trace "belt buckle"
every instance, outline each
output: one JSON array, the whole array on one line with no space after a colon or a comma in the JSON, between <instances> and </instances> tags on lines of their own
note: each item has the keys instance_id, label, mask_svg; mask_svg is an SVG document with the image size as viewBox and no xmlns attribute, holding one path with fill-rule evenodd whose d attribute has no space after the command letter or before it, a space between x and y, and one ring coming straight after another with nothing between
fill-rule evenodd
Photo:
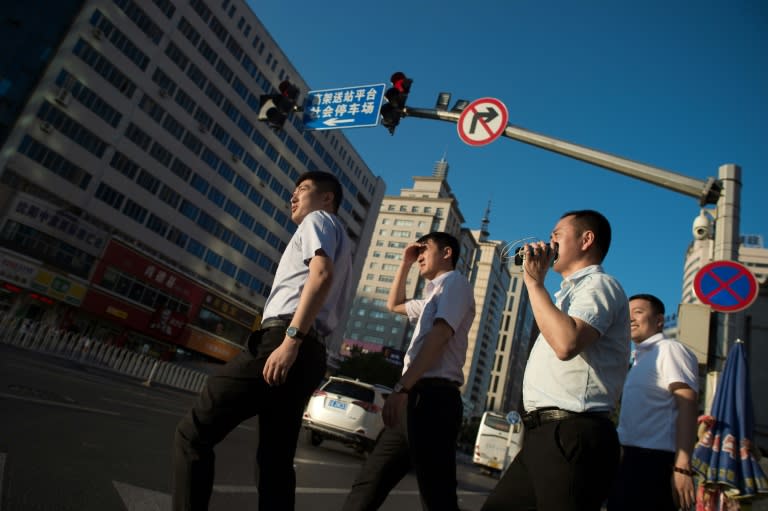
<instances>
[{"instance_id":1,"label":"belt buckle","mask_svg":"<svg viewBox=\"0 0 768 511\"><path fill-rule=\"evenodd\" d=\"M524 426L528 429L532 429L537 427L541 425L540 420L539 412L537 410L533 410L533 411L525 413L522 418Z\"/></svg>"}]
</instances>

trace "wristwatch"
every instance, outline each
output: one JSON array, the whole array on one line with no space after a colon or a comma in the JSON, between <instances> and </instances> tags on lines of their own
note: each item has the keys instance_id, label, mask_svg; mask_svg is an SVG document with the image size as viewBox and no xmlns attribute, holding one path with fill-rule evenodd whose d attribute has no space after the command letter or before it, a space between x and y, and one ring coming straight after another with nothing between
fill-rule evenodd
<instances>
[{"instance_id":1,"label":"wristwatch","mask_svg":"<svg viewBox=\"0 0 768 511\"><path fill-rule=\"evenodd\" d=\"M409 390L409 389L405 387L402 383L398 382L394 385L393 389L395 393L401 393L408 394Z\"/></svg>"},{"instance_id":2,"label":"wristwatch","mask_svg":"<svg viewBox=\"0 0 768 511\"><path fill-rule=\"evenodd\" d=\"M293 326L289 326L286 330L285 335L288 337L297 339L301 340L305 340L307 336L307 335L299 331L297 327Z\"/></svg>"}]
</instances>

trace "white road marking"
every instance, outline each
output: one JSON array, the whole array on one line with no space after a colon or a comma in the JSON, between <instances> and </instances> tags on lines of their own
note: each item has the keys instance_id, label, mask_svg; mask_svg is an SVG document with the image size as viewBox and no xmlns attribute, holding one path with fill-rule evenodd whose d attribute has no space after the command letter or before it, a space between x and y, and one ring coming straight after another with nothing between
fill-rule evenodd
<instances>
[{"instance_id":1,"label":"white road marking","mask_svg":"<svg viewBox=\"0 0 768 511\"><path fill-rule=\"evenodd\" d=\"M349 493L350 488L328 488L306 487L296 487L296 494L331 495L345 495ZM214 485L213 490L220 493L241 494L253 494L258 493L258 487L254 485ZM420 495L418 489L410 490L405 490L395 489L389 492L389 495L412 496ZM480 492L461 490L457 490L457 495L474 496L484 496L489 494L489 492Z\"/></svg>"},{"instance_id":2,"label":"white road marking","mask_svg":"<svg viewBox=\"0 0 768 511\"><path fill-rule=\"evenodd\" d=\"M172 503L170 495L165 493L136 486L130 484L117 481L112 481L124 504L127 511L170 511Z\"/></svg>"},{"instance_id":3,"label":"white road marking","mask_svg":"<svg viewBox=\"0 0 768 511\"><path fill-rule=\"evenodd\" d=\"M360 463L352 463L330 462L310 459L302 458L294 458L294 462L307 465L317 465L330 467L345 468L350 468L359 469L362 464L362 460Z\"/></svg>"},{"instance_id":4,"label":"white road marking","mask_svg":"<svg viewBox=\"0 0 768 511\"><path fill-rule=\"evenodd\" d=\"M175 412L164 409L155 408L126 401L113 399L111 398L102 397L101 399L105 401L126 406L138 408L157 413L169 415L176 417L180 419L187 411L181 411ZM240 425L236 428L252 431L257 431L257 429L249 426Z\"/></svg>"},{"instance_id":5,"label":"white road marking","mask_svg":"<svg viewBox=\"0 0 768 511\"><path fill-rule=\"evenodd\" d=\"M113 411L93 408L48 400L28 397L20 396L3 392L0 392L0 398L12 399L45 405L65 408L113 416L121 416L122 414Z\"/></svg>"}]
</instances>

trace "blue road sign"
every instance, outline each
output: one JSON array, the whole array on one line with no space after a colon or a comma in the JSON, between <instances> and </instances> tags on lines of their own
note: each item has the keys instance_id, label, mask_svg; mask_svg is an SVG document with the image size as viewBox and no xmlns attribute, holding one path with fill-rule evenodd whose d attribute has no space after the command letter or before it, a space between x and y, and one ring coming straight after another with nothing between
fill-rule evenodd
<instances>
[{"instance_id":1,"label":"blue road sign","mask_svg":"<svg viewBox=\"0 0 768 511\"><path fill-rule=\"evenodd\" d=\"M303 122L305 129L318 130L374 126L378 125L380 110L384 96L385 84L376 84L312 91L307 92L304 108Z\"/></svg>"}]
</instances>

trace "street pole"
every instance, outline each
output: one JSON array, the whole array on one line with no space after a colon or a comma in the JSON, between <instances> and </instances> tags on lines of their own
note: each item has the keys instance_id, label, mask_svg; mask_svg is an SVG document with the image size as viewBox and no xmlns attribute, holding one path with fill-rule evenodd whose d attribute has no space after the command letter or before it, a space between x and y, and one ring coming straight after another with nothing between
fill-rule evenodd
<instances>
[{"instance_id":1,"label":"street pole","mask_svg":"<svg viewBox=\"0 0 768 511\"><path fill-rule=\"evenodd\" d=\"M738 261L738 256L740 221L741 168L733 163L719 166L718 175L719 180L722 185L722 192L717 202L715 220L714 248L712 255L714 261L726 260L731 261ZM709 414L719 375L723 368L729 348L738 338L742 338L744 334L744 311L732 313L716 313L716 332L713 362L712 366L708 368L705 410Z\"/></svg>"},{"instance_id":2,"label":"street pole","mask_svg":"<svg viewBox=\"0 0 768 511\"><path fill-rule=\"evenodd\" d=\"M699 199L699 205L716 204L713 260L738 261L740 218L741 168L736 164L726 164L719 167L718 178L711 177L706 180L700 180L667 170L637 162L513 126L507 125L502 136L576 159ZM744 312L730 313L716 313L717 324L712 367L708 367L706 391L706 412L709 414L718 376L722 369L730 346L738 338L744 336ZM458 123L462 112L406 107L404 114L408 116Z\"/></svg>"},{"instance_id":3,"label":"street pole","mask_svg":"<svg viewBox=\"0 0 768 511\"><path fill-rule=\"evenodd\" d=\"M502 136L576 159L675 191L699 199L701 205L717 203L720 193L719 183L713 178L700 180L667 170L645 164L537 133L521 128L507 125ZM431 119L457 123L461 113L449 111L405 107L405 116Z\"/></svg>"}]
</instances>

